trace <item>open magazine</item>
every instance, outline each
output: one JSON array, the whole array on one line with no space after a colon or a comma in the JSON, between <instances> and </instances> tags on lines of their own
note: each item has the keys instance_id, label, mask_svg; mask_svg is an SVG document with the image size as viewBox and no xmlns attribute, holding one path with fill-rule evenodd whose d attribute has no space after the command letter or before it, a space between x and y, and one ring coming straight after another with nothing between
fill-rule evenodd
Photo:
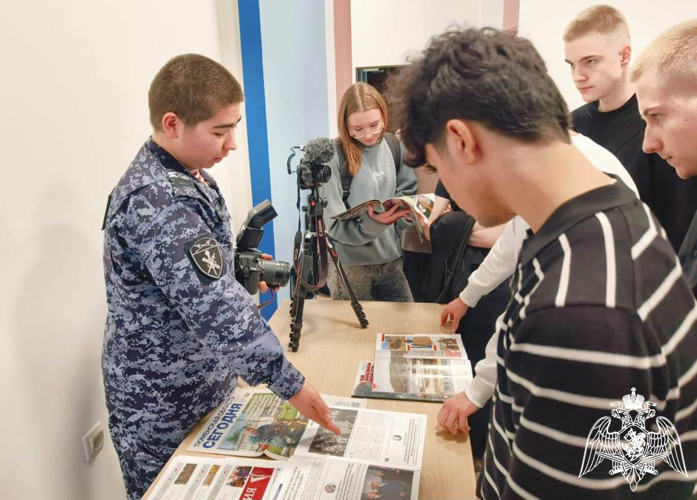
<instances>
[{"instance_id":1,"label":"open magazine","mask_svg":"<svg viewBox=\"0 0 697 500\"><path fill-rule=\"evenodd\" d=\"M403 334L377 334L375 362L365 361L360 363L352 396L364 398L398 399L441 402L462 391L472 379L472 369L459 335Z\"/></svg>"},{"instance_id":2,"label":"open magazine","mask_svg":"<svg viewBox=\"0 0 697 500\"><path fill-rule=\"evenodd\" d=\"M420 239L423 240L424 236L421 225L427 222L433 208L435 200L435 194L421 194L417 195L395 197L382 201L377 199L369 200L354 207L333 217L335 219L343 221L359 218L367 215L368 206L373 206L375 211L379 213L390 209L393 205L398 205L402 208L409 210L411 213L409 217L418 234Z\"/></svg>"},{"instance_id":3,"label":"open magazine","mask_svg":"<svg viewBox=\"0 0 697 500\"><path fill-rule=\"evenodd\" d=\"M280 399L267 389L238 388L232 394L205 423L202 430L198 432L188 450L196 452L221 454L250 457L259 457L263 455L278 460L287 460L294 452L308 424L308 420L303 416L289 403ZM365 402L332 396L323 396L326 403L332 406L365 407Z\"/></svg>"}]
</instances>

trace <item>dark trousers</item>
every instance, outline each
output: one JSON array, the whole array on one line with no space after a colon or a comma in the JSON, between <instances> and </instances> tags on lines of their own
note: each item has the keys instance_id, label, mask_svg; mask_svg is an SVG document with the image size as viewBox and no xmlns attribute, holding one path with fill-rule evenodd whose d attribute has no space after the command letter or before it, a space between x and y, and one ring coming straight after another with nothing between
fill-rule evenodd
<instances>
[{"instance_id":1,"label":"dark trousers","mask_svg":"<svg viewBox=\"0 0 697 500\"><path fill-rule=\"evenodd\" d=\"M415 302L428 302L426 295L428 286L427 277L429 274L429 269L431 254L407 251L405 249L403 260L403 270L409 285L413 298Z\"/></svg>"},{"instance_id":2,"label":"dark trousers","mask_svg":"<svg viewBox=\"0 0 697 500\"><path fill-rule=\"evenodd\" d=\"M504 311L510 297L508 284L506 281L480 300L475 308L470 309L460 323L457 330L461 337L469 358L474 368L477 362L484 359L486 346L494 332L496 320ZM489 416L491 406L490 402L468 419L468 423L471 429L470 436L473 455L478 458L482 457L486 448Z\"/></svg>"}]
</instances>

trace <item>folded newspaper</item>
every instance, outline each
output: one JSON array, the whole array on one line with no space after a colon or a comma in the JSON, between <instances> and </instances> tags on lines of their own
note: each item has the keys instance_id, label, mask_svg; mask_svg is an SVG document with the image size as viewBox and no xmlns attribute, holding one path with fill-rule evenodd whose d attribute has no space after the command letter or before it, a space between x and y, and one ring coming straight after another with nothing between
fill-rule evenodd
<instances>
[{"instance_id":1,"label":"folded newspaper","mask_svg":"<svg viewBox=\"0 0 697 500\"><path fill-rule=\"evenodd\" d=\"M233 458L216 458L197 456L176 456L169 464L156 487L148 498L152 500L239 500L247 499L262 500L271 500L277 492L279 475L283 469L284 462L276 462L268 460Z\"/></svg>"},{"instance_id":2,"label":"folded newspaper","mask_svg":"<svg viewBox=\"0 0 697 500\"><path fill-rule=\"evenodd\" d=\"M398 205L402 209L410 210L409 218L419 237L423 241L424 237L423 230L421 226L427 222L433 208L435 199L435 194L420 194L418 195L395 197L383 201L375 199L369 200L335 216L332 218L342 221L354 219L365 216L368 217L367 212L368 206L373 206L376 213L380 213L391 209L394 205Z\"/></svg>"},{"instance_id":3,"label":"folded newspaper","mask_svg":"<svg viewBox=\"0 0 697 500\"><path fill-rule=\"evenodd\" d=\"M373 498L414 500L418 498L420 471L318 458L294 457L289 462L281 462L247 458L188 456L179 455L170 462L148 500L338 500L364 500Z\"/></svg>"},{"instance_id":4,"label":"folded newspaper","mask_svg":"<svg viewBox=\"0 0 697 500\"><path fill-rule=\"evenodd\" d=\"M290 445L286 431L280 431L281 441L270 456L288 461L259 460L251 458L221 458L176 456L170 463L149 499L162 500L235 500L239 499L282 500L395 498L417 500L427 421L426 415L372 410L360 407L364 402L343 398L324 397L342 434L337 436L311 421L304 421L304 430L300 439L293 439L292 452L278 449L283 445ZM238 420L250 424L253 418L274 413L261 409L274 407L270 400L257 397L263 391L238 389L226 404L206 423L189 450L212 453L263 454L269 449L259 449L258 444L239 445L245 442L240 436ZM286 410L276 405L276 415ZM233 437L233 441L220 447L225 440ZM336 402L353 405L336 406ZM296 415L293 422L303 419Z\"/></svg>"},{"instance_id":5,"label":"folded newspaper","mask_svg":"<svg viewBox=\"0 0 697 500\"><path fill-rule=\"evenodd\" d=\"M413 335L393 334L377 334L375 362L365 361L360 363L352 396L364 398L397 399L441 402L462 391L472 379L472 369L459 335L442 335L420 334Z\"/></svg>"},{"instance_id":6,"label":"folded newspaper","mask_svg":"<svg viewBox=\"0 0 697 500\"><path fill-rule=\"evenodd\" d=\"M198 432L188 450L196 452L211 453L251 457L259 457L263 455L278 460L287 460L294 452L309 422L289 403L282 400L268 390L237 387L233 393L204 424L203 428ZM365 402L332 396L322 396L329 406L365 407Z\"/></svg>"}]
</instances>

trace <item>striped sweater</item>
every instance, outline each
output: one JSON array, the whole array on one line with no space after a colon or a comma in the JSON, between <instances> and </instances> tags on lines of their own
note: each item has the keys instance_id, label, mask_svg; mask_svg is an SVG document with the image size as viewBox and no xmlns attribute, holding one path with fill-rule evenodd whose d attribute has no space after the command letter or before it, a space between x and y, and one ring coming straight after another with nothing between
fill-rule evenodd
<instances>
[{"instance_id":1,"label":"striped sweater","mask_svg":"<svg viewBox=\"0 0 697 500\"><path fill-rule=\"evenodd\" d=\"M481 498L628 499L664 498L672 500L692 496L697 476L697 304L682 275L675 253L655 217L624 185L617 183L585 193L559 207L538 231L525 242L512 283L512 299L497 324L497 381L484 468L479 480ZM579 478L589 431L600 418L610 416L613 402L620 401L632 390L657 404L655 414L671 420L680 436L689 478L674 471L662 459L654 462L659 475L648 473L639 481L634 493L621 473L609 474L612 464L609 458ZM655 418L645 421L648 431L657 430ZM613 417L611 431L619 430L621 422Z\"/></svg>"}]
</instances>

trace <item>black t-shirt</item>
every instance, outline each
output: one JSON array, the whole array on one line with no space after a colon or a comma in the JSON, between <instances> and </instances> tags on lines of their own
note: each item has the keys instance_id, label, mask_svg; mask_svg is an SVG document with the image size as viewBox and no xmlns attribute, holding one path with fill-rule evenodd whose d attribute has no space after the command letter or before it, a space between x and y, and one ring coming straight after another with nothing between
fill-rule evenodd
<instances>
[{"instance_id":1,"label":"black t-shirt","mask_svg":"<svg viewBox=\"0 0 697 500\"><path fill-rule=\"evenodd\" d=\"M697 213L692 222L689 230L684 240L679 253L680 261L683 268L683 273L693 291L694 296L697 298Z\"/></svg>"},{"instance_id":2,"label":"black t-shirt","mask_svg":"<svg viewBox=\"0 0 697 500\"><path fill-rule=\"evenodd\" d=\"M639 114L636 96L634 96L621 107L609 112L599 112L597 101L584 105L572 112L573 126L576 131L590 138L613 153L622 163L636 184L640 197L652 210L663 226L675 250L679 249L697 208L697 178L683 180L678 177L674 169L657 154L647 154L643 152L642 145L644 137L645 123Z\"/></svg>"},{"instance_id":3,"label":"black t-shirt","mask_svg":"<svg viewBox=\"0 0 697 500\"><path fill-rule=\"evenodd\" d=\"M453 211L462 211L460 207L452 200L448 192L444 186L441 180L439 180L434 192L436 196L438 196L450 200L451 207Z\"/></svg>"}]
</instances>

